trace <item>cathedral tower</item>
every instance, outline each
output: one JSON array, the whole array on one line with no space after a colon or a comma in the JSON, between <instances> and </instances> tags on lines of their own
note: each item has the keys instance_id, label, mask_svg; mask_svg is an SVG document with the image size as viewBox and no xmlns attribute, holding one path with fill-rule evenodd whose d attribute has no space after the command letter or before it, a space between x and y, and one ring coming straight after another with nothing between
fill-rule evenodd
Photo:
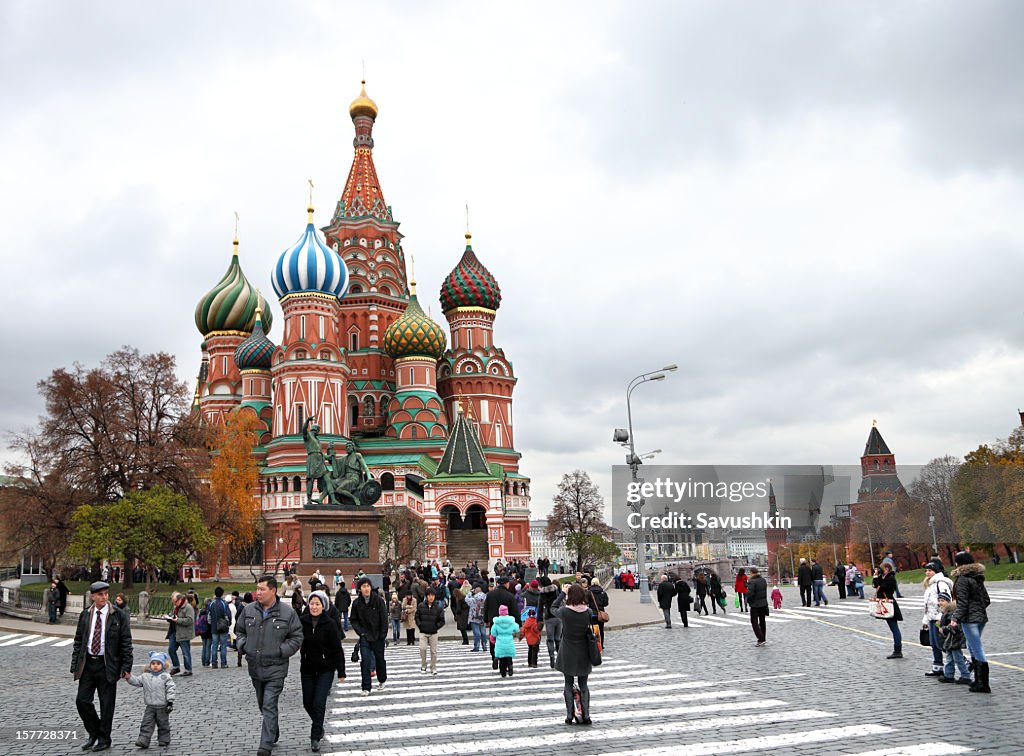
<instances>
[{"instance_id":1,"label":"cathedral tower","mask_svg":"<svg viewBox=\"0 0 1024 756\"><path fill-rule=\"evenodd\" d=\"M352 370L347 410L352 435L382 435L387 424L388 405L394 393L395 365L383 348L383 335L405 310L408 290L404 254L397 222L384 198L373 159L373 128L378 112L377 104L367 96L364 81L361 93L350 105L349 111L355 131L353 159L348 177L330 224L323 229L328 243L347 263L351 277L348 293L341 305L339 320L339 333Z\"/></svg>"}]
</instances>

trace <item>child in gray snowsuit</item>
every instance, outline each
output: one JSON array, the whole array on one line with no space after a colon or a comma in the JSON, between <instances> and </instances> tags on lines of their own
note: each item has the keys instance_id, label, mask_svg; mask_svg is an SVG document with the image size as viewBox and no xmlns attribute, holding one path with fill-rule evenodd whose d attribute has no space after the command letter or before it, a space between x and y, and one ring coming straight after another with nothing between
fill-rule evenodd
<instances>
[{"instance_id":1,"label":"child in gray snowsuit","mask_svg":"<svg viewBox=\"0 0 1024 756\"><path fill-rule=\"evenodd\" d=\"M158 650L149 653L150 661L148 671L140 675L131 675L126 682L142 689L146 708L136 746L144 749L149 747L155 725L158 730L158 742L160 746L167 746L170 742L169 714L172 710L175 696L175 684L167 669L167 656Z\"/></svg>"}]
</instances>

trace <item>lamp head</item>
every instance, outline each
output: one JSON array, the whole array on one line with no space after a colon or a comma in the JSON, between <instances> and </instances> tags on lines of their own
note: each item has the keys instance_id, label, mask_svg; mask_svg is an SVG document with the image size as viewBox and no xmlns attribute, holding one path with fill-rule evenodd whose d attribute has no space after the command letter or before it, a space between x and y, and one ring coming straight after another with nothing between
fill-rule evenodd
<instances>
[{"instance_id":1,"label":"lamp head","mask_svg":"<svg viewBox=\"0 0 1024 756\"><path fill-rule=\"evenodd\" d=\"M648 379L651 381L660 381L665 379L666 375L664 373L660 373Z\"/></svg>"},{"instance_id":2,"label":"lamp head","mask_svg":"<svg viewBox=\"0 0 1024 756\"><path fill-rule=\"evenodd\" d=\"M616 428L613 432L613 442L618 443L628 443L629 439L629 432L625 429L620 428Z\"/></svg>"},{"instance_id":3,"label":"lamp head","mask_svg":"<svg viewBox=\"0 0 1024 756\"><path fill-rule=\"evenodd\" d=\"M671 365L666 366L661 369L661 371L668 372L676 371L678 369L678 365L674 364L669 364Z\"/></svg>"}]
</instances>

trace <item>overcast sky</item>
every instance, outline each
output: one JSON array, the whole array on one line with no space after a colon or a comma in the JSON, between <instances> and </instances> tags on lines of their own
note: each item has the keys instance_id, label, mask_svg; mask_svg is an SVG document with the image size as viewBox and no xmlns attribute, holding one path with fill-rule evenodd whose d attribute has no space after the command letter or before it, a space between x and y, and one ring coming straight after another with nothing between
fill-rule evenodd
<instances>
[{"instance_id":1,"label":"overcast sky","mask_svg":"<svg viewBox=\"0 0 1024 756\"><path fill-rule=\"evenodd\" d=\"M29 426L42 410L34 384L58 366L96 363L123 344L177 354L183 379L194 380L200 356L192 309L228 266L234 211L240 213L241 263L248 277L271 297L270 266L305 227L306 178L314 179L318 225L326 225L351 163L353 130L347 111L366 63L367 91L378 102L375 159L383 190L414 256L421 295L439 321L438 286L462 253L465 202L470 204L474 248L503 287L494 336L516 369L515 434L538 515L546 514L560 474L580 466L609 493L610 466L624 460L610 433L626 423L625 388L632 376L674 362L680 371L633 394L637 451L661 448L660 464L856 464L874 417L900 463L923 462L1008 435L1024 402L1024 55L1024 4L1017 2L358 3L86 3L29 1L0 3L0 226L6 323L1 332L0 431Z\"/></svg>"}]
</instances>

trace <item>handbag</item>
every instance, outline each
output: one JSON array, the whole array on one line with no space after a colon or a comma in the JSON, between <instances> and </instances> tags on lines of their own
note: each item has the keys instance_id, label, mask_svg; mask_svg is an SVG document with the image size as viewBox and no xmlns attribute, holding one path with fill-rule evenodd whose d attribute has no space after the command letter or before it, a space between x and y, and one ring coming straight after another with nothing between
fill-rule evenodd
<instances>
[{"instance_id":1,"label":"handbag","mask_svg":"<svg viewBox=\"0 0 1024 756\"><path fill-rule=\"evenodd\" d=\"M734 607L738 609L740 604L739 599L739 594L737 593L735 594L734 595Z\"/></svg>"},{"instance_id":2,"label":"handbag","mask_svg":"<svg viewBox=\"0 0 1024 756\"><path fill-rule=\"evenodd\" d=\"M920 632L919 639L920 645L927 647L931 645L930 639L930 635L928 627L921 627Z\"/></svg>"},{"instance_id":3,"label":"handbag","mask_svg":"<svg viewBox=\"0 0 1024 756\"><path fill-rule=\"evenodd\" d=\"M600 666L602 662L601 650L598 643L597 637L593 631L592 627L588 627L587 634L587 643L589 660L592 666Z\"/></svg>"},{"instance_id":4,"label":"handbag","mask_svg":"<svg viewBox=\"0 0 1024 756\"><path fill-rule=\"evenodd\" d=\"M895 612L892 599L871 599L868 604L870 615L875 618L882 619L889 619L894 618Z\"/></svg>"},{"instance_id":5,"label":"handbag","mask_svg":"<svg viewBox=\"0 0 1024 756\"><path fill-rule=\"evenodd\" d=\"M599 623L606 623L610 621L610 617L607 611L602 609L597 612L597 618Z\"/></svg>"}]
</instances>

